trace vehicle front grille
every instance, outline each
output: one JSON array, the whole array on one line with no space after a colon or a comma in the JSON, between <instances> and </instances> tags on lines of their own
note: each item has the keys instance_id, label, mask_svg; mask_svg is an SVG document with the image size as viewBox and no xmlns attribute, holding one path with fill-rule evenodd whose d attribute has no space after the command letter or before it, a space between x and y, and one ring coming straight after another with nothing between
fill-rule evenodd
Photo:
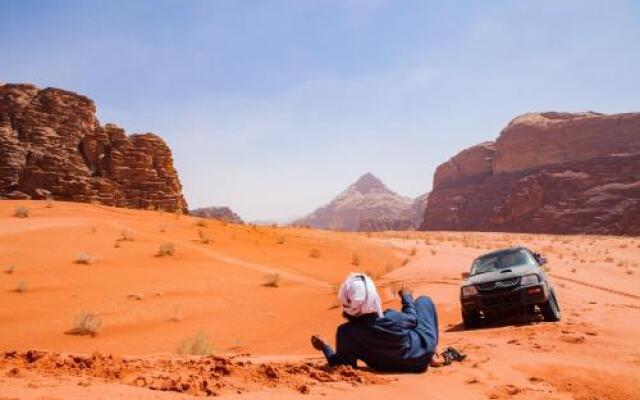
<instances>
[{"instance_id":1,"label":"vehicle front grille","mask_svg":"<svg viewBox=\"0 0 640 400\"><path fill-rule=\"evenodd\" d=\"M487 297L482 299L483 302L486 307L503 306L501 305L517 304L520 300L520 296L518 292L514 292L516 293L511 293Z\"/></svg>"},{"instance_id":2,"label":"vehicle front grille","mask_svg":"<svg viewBox=\"0 0 640 400\"><path fill-rule=\"evenodd\" d=\"M521 278L517 277L502 280L483 283L476 286L482 291L498 291L507 289L511 289L519 285L520 279Z\"/></svg>"}]
</instances>

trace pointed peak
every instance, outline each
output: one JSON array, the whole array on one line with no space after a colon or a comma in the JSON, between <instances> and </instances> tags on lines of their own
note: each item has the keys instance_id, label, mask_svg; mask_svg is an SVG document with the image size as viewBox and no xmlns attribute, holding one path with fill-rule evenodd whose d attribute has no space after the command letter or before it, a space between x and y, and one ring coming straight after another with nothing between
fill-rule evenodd
<instances>
[{"instance_id":1,"label":"pointed peak","mask_svg":"<svg viewBox=\"0 0 640 400\"><path fill-rule=\"evenodd\" d=\"M358 179L355 183L350 186L362 193L366 193L374 189L388 190L388 189L381 180L371 173L367 172Z\"/></svg>"}]
</instances>

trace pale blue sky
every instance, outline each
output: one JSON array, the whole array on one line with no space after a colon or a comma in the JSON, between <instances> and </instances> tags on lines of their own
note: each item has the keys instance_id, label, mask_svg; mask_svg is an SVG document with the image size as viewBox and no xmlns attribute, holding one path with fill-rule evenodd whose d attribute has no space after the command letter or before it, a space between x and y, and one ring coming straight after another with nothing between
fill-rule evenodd
<instances>
[{"instance_id":1,"label":"pale blue sky","mask_svg":"<svg viewBox=\"0 0 640 400\"><path fill-rule=\"evenodd\" d=\"M430 189L435 167L466 146L495 138L510 119L524 112L545 110L620 112L640 110L640 1L387 1L383 0L199 1L22 1L0 0L0 82L27 82L77 91L96 100L101 122L115 122L130 132L155 131L171 145L189 206L230 205L246 219L280 219L302 215L330 199L364 172L372 172L401 194L416 196Z\"/></svg>"}]
</instances>

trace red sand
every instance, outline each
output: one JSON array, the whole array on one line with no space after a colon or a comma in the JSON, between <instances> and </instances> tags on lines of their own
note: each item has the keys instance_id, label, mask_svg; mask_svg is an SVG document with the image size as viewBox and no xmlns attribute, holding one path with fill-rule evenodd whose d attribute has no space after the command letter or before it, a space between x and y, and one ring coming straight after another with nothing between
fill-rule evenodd
<instances>
[{"instance_id":1,"label":"red sand","mask_svg":"<svg viewBox=\"0 0 640 400\"><path fill-rule=\"evenodd\" d=\"M640 387L634 377L640 376L640 238L496 234L403 232L367 235L301 229L241 226L211 222L204 228L193 225L197 219L154 211L125 210L95 205L56 202L48 209L44 202L1 201L0 206L0 301L0 351L21 351L0 361L0 398L42 399L185 398L206 394L210 386L225 397L247 399L296 398L412 398L615 399L640 399ZM309 347L309 335L318 333L331 340L341 318L333 287L351 270L369 271L376 276L387 308L399 306L392 293L401 283L409 283L417 294L429 294L437 304L441 321L441 344L458 346L470 355L465 362L419 375L379 375L347 369L332 371L323 368L320 356ZM477 254L513 244L524 244L544 253L550 260L549 265L562 308L563 321L556 324L514 319L476 331L462 331L458 299L460 276ZM181 341L201 331L207 334L221 357L202 358L175 355ZM96 337L66 335L76 315L84 311L97 314L103 323ZM177 250L173 257L154 257L160 244L172 242ZM65 367L74 357L81 361L95 357L100 367ZM279 288L265 287L266 274L280 274ZM12 216L16 205L29 207L30 217L21 219ZM28 363L25 350L47 351L42 359ZM88 253L94 261L88 266L73 263L79 253ZM207 229L214 241L206 245L199 240L198 229ZM125 228L132 234L134 241L117 241ZM360 266L350 265L354 252L360 257ZM222 365L231 372L227 375L214 371ZM312 248L320 251L318 259L308 256ZM3 272L9 264L16 266L12 273Z\"/></svg>"}]
</instances>

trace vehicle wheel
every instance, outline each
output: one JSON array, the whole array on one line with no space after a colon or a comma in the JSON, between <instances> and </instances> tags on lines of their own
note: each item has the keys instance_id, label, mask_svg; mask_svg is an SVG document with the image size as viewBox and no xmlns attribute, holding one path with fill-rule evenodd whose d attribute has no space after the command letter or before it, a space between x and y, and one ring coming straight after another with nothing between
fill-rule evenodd
<instances>
[{"instance_id":1,"label":"vehicle wheel","mask_svg":"<svg viewBox=\"0 0 640 400\"><path fill-rule=\"evenodd\" d=\"M472 313L468 314L463 312L462 315L465 330L466 329L474 329L480 327L480 316L476 313Z\"/></svg>"},{"instance_id":2,"label":"vehicle wheel","mask_svg":"<svg viewBox=\"0 0 640 400\"><path fill-rule=\"evenodd\" d=\"M540 308L545 321L554 322L558 322L561 318L560 309L553 289L551 289L548 301L540 305Z\"/></svg>"}]
</instances>

